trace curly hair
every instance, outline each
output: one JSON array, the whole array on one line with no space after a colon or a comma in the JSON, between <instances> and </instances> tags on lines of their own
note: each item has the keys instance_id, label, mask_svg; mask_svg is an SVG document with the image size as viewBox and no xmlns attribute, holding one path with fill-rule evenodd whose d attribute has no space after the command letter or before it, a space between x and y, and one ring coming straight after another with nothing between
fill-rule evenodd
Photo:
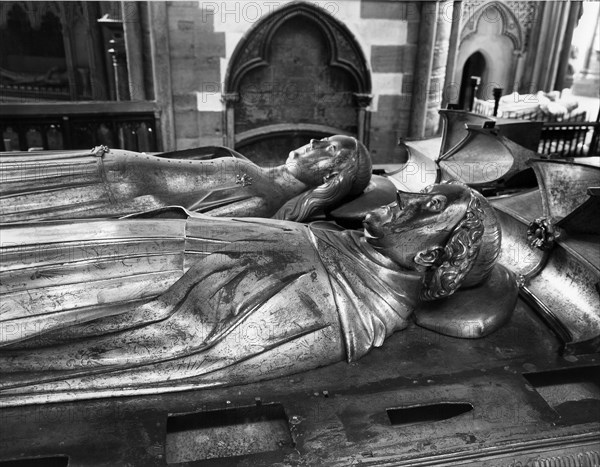
<instances>
[{"instance_id":1,"label":"curly hair","mask_svg":"<svg viewBox=\"0 0 600 467\"><path fill-rule=\"evenodd\" d=\"M371 178L372 166L370 155L366 147L355 138L351 138L355 141L355 147L350 151L354 151L357 160L334 177L317 187L310 189L287 201L272 218L301 222L306 220L326 207L336 207L346 196L360 194L368 185ZM340 158L344 151L349 149L341 149L335 157Z\"/></svg>"},{"instance_id":2,"label":"curly hair","mask_svg":"<svg viewBox=\"0 0 600 467\"><path fill-rule=\"evenodd\" d=\"M449 296L458 289L474 266L483 242L485 213L481 206L481 200L472 192L465 215L452 232L436 264L424 275L424 286L421 292L421 300L432 300Z\"/></svg>"}]
</instances>

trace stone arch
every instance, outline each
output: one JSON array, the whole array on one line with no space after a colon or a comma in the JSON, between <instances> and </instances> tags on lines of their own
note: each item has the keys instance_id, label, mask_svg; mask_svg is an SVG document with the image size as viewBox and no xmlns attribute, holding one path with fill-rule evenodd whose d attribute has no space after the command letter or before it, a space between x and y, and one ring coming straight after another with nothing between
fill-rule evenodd
<instances>
[{"instance_id":1,"label":"stone arch","mask_svg":"<svg viewBox=\"0 0 600 467\"><path fill-rule=\"evenodd\" d=\"M249 30L238 44L230 60L224 84L225 125L224 140L226 145L245 150L250 159L255 152L271 147L284 147L286 138L290 144L296 144L297 138L323 137L332 133L355 134L364 143L368 132L368 115L366 109L370 102L371 78L365 57L357 41L348 28L330 15L326 10L308 3L295 2L273 12Z\"/></svg>"},{"instance_id":2,"label":"stone arch","mask_svg":"<svg viewBox=\"0 0 600 467\"><path fill-rule=\"evenodd\" d=\"M485 57L487 67L478 91L478 97L486 100L493 98L492 92L493 88L502 88L506 94L513 88L518 57L524 46L522 29L518 19L506 5L498 1L492 1L481 6L473 12L467 11L468 18L464 22L460 37L460 43L456 66L455 81L461 82L463 69L467 61L474 53L479 52Z\"/></svg>"},{"instance_id":3,"label":"stone arch","mask_svg":"<svg viewBox=\"0 0 600 467\"><path fill-rule=\"evenodd\" d=\"M500 34L511 40L515 51L521 51L523 48L523 35L519 21L512 11L503 3L499 1L492 1L481 6L473 13L463 28L461 35L461 44L471 36L477 33L480 29L482 21L493 23L499 22L500 30Z\"/></svg>"}]
</instances>

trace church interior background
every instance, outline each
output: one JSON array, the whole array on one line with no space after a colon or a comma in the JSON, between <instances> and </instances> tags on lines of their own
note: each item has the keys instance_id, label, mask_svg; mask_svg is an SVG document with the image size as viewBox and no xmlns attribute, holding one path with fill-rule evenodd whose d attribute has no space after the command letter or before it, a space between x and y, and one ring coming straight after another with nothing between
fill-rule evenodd
<instances>
[{"instance_id":1,"label":"church interior background","mask_svg":"<svg viewBox=\"0 0 600 467\"><path fill-rule=\"evenodd\" d=\"M595 122L598 108L598 6L593 2L480 1L414 2L375 0L316 2L53 2L1 1L0 110L1 150L82 148L99 144L138 151L180 150L205 145L223 145L235 148L258 163L277 162L303 139L335 133L356 135L370 148L375 164L402 160L398 139L416 140L438 136L440 128L438 110L448 105L469 106L470 78L478 76L475 110L490 114L494 88L499 88L507 103L539 105L538 92L563 93L569 113L564 119Z\"/></svg>"},{"instance_id":2,"label":"church interior background","mask_svg":"<svg viewBox=\"0 0 600 467\"><path fill-rule=\"evenodd\" d=\"M0 166L3 186L0 296L14 299L0 311L0 467L99 465L329 465L600 466L600 312L600 166L600 1L433 0L429 1L373 0L19 1L0 1ZM382 187L387 182L386 205L407 213L438 212L440 198L466 213L455 224L424 222L421 237L457 230L455 245L408 255L424 278L409 274L380 252L365 254L358 246L385 239L370 234L361 202ZM413 309L393 336L383 303L403 280L421 288L430 269L449 265L436 257L483 233L489 245L490 269L440 305ZM239 308L273 325L282 349L253 367L248 353L230 357L232 333L215 325L189 361L178 339L195 338L196 305L213 299L222 307L214 322L238 325ZM374 313L372 327L356 318L352 331L378 348L354 361L333 360L338 337L316 318L309 329L322 340L312 342L295 320L298 309L321 310L310 294L315 290L329 302ZM346 154L372 178L356 192L348 164L317 175L317 185L292 177L277 186L274 181L291 158L319 150ZM347 190L334 209L317 205L317 222L305 226L303 217L286 218L288 203L316 192L326 204L336 183ZM139 328L142 339L126 341L140 362L113 351L111 338ZM28 328L12 343L5 332L12 319L46 323L53 329ZM480 174L452 172L453 162L459 167L499 166L505 172L491 181ZM228 214L230 205L266 209L249 220ZM420 180L412 185L404 178L407 161L418 164ZM198 264L214 267L197 284L188 279ZM229 255L225 267L214 258L239 240L240 248ZM227 360L205 380L193 372ZM436 184L447 198L424 187L454 178L465 184ZM219 179L208 158L225 155ZM100 337L108 349L86 348L86 340ZM57 319L45 309L64 312L62 300L73 306ZM174 327L162 326L163 313L172 312ZM170 308L142 308L164 299ZM266 368L276 376L252 380ZM136 183L149 191L126 191ZM145 327L162 331L147 337Z\"/></svg>"}]
</instances>

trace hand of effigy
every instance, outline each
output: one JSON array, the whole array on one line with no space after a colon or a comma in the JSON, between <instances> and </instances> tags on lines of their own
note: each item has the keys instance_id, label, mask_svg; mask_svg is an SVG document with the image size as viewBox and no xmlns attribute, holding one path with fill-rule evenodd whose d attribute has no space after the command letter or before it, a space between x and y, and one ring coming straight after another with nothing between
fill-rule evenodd
<instances>
[{"instance_id":1,"label":"hand of effigy","mask_svg":"<svg viewBox=\"0 0 600 467\"><path fill-rule=\"evenodd\" d=\"M493 211L484 198L462 184L431 185L423 194L398 192L397 201L373 211L365 218L364 231L338 231L293 222L264 219L222 219L195 214L186 219L131 219L8 226L3 236L3 252L6 262L2 285L2 334L0 404L22 404L42 401L149 393L252 382L310 369L343 360L354 361L379 345L394 332L407 327L412 314L424 303L441 303L462 293L473 293L497 275L495 261L501 242ZM495 329L508 317L510 310L491 307L485 314L498 315L484 333ZM423 311L425 327L428 314L438 314L438 322L448 321L438 309ZM17 249L10 245L18 240L22 243ZM470 290L456 292L466 284Z\"/></svg>"}]
</instances>

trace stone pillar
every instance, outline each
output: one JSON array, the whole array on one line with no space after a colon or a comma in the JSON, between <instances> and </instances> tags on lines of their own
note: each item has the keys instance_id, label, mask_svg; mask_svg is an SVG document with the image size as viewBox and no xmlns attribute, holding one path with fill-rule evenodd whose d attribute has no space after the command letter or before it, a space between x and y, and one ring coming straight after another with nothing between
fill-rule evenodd
<instances>
[{"instance_id":1,"label":"stone pillar","mask_svg":"<svg viewBox=\"0 0 600 467\"><path fill-rule=\"evenodd\" d=\"M230 148L235 148L235 105L239 100L240 96L239 93L223 93L221 99L224 107L223 118L223 145Z\"/></svg>"},{"instance_id":2,"label":"stone pillar","mask_svg":"<svg viewBox=\"0 0 600 467\"><path fill-rule=\"evenodd\" d=\"M512 53L514 53L515 57L515 72L513 78L513 82L512 91L518 93L522 83L521 82L523 74L525 62L524 57L525 59L526 52L520 51L516 51Z\"/></svg>"},{"instance_id":3,"label":"stone pillar","mask_svg":"<svg viewBox=\"0 0 600 467\"><path fill-rule=\"evenodd\" d=\"M427 115L427 99L430 89L438 14L438 1L431 2L429 1L420 3L421 9L417 57L415 63L415 70L412 82L411 113L409 129L409 138L414 139L420 139L424 138Z\"/></svg>"},{"instance_id":4,"label":"stone pillar","mask_svg":"<svg viewBox=\"0 0 600 467\"><path fill-rule=\"evenodd\" d=\"M599 34L598 30L600 27L600 12L599 10L596 20L595 24L594 33L592 37L588 47L585 53L586 55L583 69L581 72L582 76L585 77L590 73L590 69L594 69L594 58L597 62L596 44L598 43L598 38Z\"/></svg>"},{"instance_id":5,"label":"stone pillar","mask_svg":"<svg viewBox=\"0 0 600 467\"><path fill-rule=\"evenodd\" d=\"M568 8L570 8L571 1L566 2L546 2L541 5L542 9L541 13L538 17L539 25L535 28L536 42L536 46L533 50L533 53L527 54L532 58L533 68L527 79L531 83L529 92L534 92L538 90L550 91L554 89L560 58L560 51L564 40L568 22L569 21Z\"/></svg>"},{"instance_id":6,"label":"stone pillar","mask_svg":"<svg viewBox=\"0 0 600 467\"><path fill-rule=\"evenodd\" d=\"M421 22L419 28L419 47L417 55L413 84L411 106L411 119L408 136L412 139L421 139L434 136L437 132L439 127L439 111L446 69L448 46L451 36L452 22L447 19L453 17L453 2L430 1L421 3Z\"/></svg>"},{"instance_id":7,"label":"stone pillar","mask_svg":"<svg viewBox=\"0 0 600 467\"><path fill-rule=\"evenodd\" d=\"M372 94L357 93L353 93L356 99L356 103L358 108L358 120L357 125L358 129L357 134L358 140L366 146L368 147L369 143L368 139L370 122L370 114L366 108L371 104L372 98Z\"/></svg>"},{"instance_id":8,"label":"stone pillar","mask_svg":"<svg viewBox=\"0 0 600 467\"><path fill-rule=\"evenodd\" d=\"M447 108L448 104L457 102L459 96L460 84L453 81L456 67L456 61L458 54L459 42L460 24L462 9L462 0L454 1L452 13L452 19L448 50L444 87L442 91L442 97L441 108Z\"/></svg>"},{"instance_id":9,"label":"stone pillar","mask_svg":"<svg viewBox=\"0 0 600 467\"><path fill-rule=\"evenodd\" d=\"M580 1L573 1L570 5L569 14L562 43L562 48L557 69L556 78L554 89L561 91L565 86L565 80L570 56L571 46L574 30L581 15L582 5Z\"/></svg>"},{"instance_id":10,"label":"stone pillar","mask_svg":"<svg viewBox=\"0 0 600 467\"><path fill-rule=\"evenodd\" d=\"M153 73L153 77L157 107L160 112L160 120L161 132L160 145L162 151L172 151L176 149L174 117L173 112L173 105L171 71L169 47L167 8L166 2L148 2L148 23L152 25L150 29L150 37Z\"/></svg>"}]
</instances>

